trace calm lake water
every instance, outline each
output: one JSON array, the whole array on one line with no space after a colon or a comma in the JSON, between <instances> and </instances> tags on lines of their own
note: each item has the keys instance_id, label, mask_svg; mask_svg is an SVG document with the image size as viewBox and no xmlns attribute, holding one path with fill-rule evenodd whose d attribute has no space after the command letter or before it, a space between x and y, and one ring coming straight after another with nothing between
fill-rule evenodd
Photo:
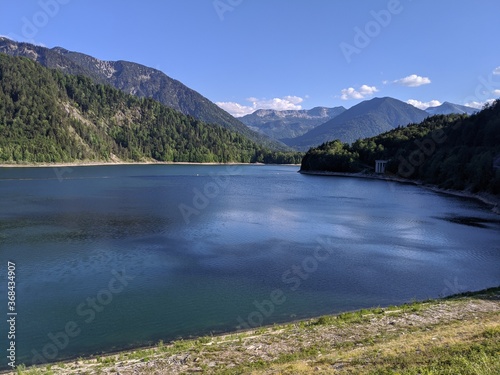
<instances>
[{"instance_id":1,"label":"calm lake water","mask_svg":"<svg viewBox=\"0 0 500 375\"><path fill-rule=\"evenodd\" d=\"M16 263L17 300L16 335L17 362L52 361L143 345L164 340L215 333L374 306L382 306L500 285L500 224L489 208L475 201L437 194L414 186L373 180L299 175L295 166L226 166L138 165L90 167L0 169L0 306L5 318L7 310L7 261ZM1 328L2 353L7 349L7 328L4 322ZM481 218L466 226L462 218ZM5 367L7 362L3 354L0 366Z\"/></svg>"}]
</instances>

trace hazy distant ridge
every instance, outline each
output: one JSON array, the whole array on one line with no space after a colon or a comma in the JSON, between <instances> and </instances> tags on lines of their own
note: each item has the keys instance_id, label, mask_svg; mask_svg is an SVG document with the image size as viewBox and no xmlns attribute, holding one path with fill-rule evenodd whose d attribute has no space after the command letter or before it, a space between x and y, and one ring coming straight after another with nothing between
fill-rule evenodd
<instances>
[{"instance_id":1,"label":"hazy distant ridge","mask_svg":"<svg viewBox=\"0 0 500 375\"><path fill-rule=\"evenodd\" d=\"M359 139L374 136L397 127L420 122L430 115L428 113L402 101L393 98L385 97L383 98L376 98L362 102L352 107L333 119L315 128L299 137L291 139L284 139L283 142L291 146L301 150L305 150L331 140L339 139L343 142L351 143Z\"/></svg>"},{"instance_id":2,"label":"hazy distant ridge","mask_svg":"<svg viewBox=\"0 0 500 375\"><path fill-rule=\"evenodd\" d=\"M289 110L281 111L269 109L260 109L251 114L244 116L239 119L253 130L260 132L274 139L293 138L297 137L328 121L347 110L341 106L333 108L321 107L316 107L310 110Z\"/></svg>"}]
</instances>

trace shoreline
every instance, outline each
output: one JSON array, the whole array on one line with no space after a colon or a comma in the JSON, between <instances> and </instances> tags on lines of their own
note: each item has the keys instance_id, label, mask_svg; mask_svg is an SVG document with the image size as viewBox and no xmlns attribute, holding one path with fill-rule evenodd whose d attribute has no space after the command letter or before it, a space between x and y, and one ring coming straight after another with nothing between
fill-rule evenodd
<instances>
[{"instance_id":1,"label":"shoreline","mask_svg":"<svg viewBox=\"0 0 500 375\"><path fill-rule=\"evenodd\" d=\"M46 369L55 375L69 375L85 373L94 374L117 374L130 375L153 370L164 370L168 373L177 374L190 372L217 373L221 370L233 369L254 370L253 365L255 356L268 363L260 369L272 368L277 362L273 360L277 352L285 355L296 352L298 343L296 337L304 336L318 345L323 342L326 335L339 345L335 350L359 350L359 345L343 345L352 341L363 343L362 347L378 333L386 334L399 329L402 341L408 340L407 334L420 326L432 331L434 326L447 325L454 322L464 323L464 319L478 323L478 315L487 317L494 326L500 327L500 287L493 287L476 291L466 292L449 296L382 307L375 307L263 326L249 329L206 336L198 336L175 340L168 343L161 342L152 345L114 351L54 362L27 368L21 368L21 373L7 369L0 370L0 374L37 374ZM429 343L434 343L436 333L430 332ZM317 359L320 366L321 361L316 352L311 359ZM482 328L485 322L481 320L479 324ZM339 363L347 364L340 359Z\"/></svg>"},{"instance_id":2,"label":"shoreline","mask_svg":"<svg viewBox=\"0 0 500 375\"><path fill-rule=\"evenodd\" d=\"M161 162L157 161L141 162L128 162L124 161L114 162L99 162L83 161L81 162L57 163L37 163L15 164L0 164L0 168L62 168L79 167L102 166L119 166L142 165L183 165L214 166L237 165L248 165L261 166L268 165L291 166L300 167L300 164L276 164L254 163L244 163L238 162L220 163L210 162L212 163L190 162Z\"/></svg>"},{"instance_id":3,"label":"shoreline","mask_svg":"<svg viewBox=\"0 0 500 375\"><path fill-rule=\"evenodd\" d=\"M453 190L440 188L434 185L423 184L423 181L406 179L401 177L386 175L369 174L360 172L356 173L321 171L305 171L299 170L299 173L307 175L320 176L345 177L360 178L396 182L404 184L409 184L421 187L434 192L458 197L478 200L484 204L491 206L491 211L500 215L500 197L496 197L488 194L477 194L464 191Z\"/></svg>"},{"instance_id":4,"label":"shoreline","mask_svg":"<svg viewBox=\"0 0 500 375\"><path fill-rule=\"evenodd\" d=\"M303 171L299 169L298 173L307 175L320 176L345 177L370 179L388 181L418 186L434 192L459 197L478 200L484 204L491 206L491 211L500 215L500 198L489 194L483 193L476 194L464 191L445 189L440 188L434 185L425 184L421 181L407 179L391 175L380 175L372 173L366 173L360 172L356 173L323 171ZM37 163L15 164L0 164L0 168L64 168L81 167L104 166L163 165L182 165L205 166L232 166L237 165L260 166L272 165L300 167L300 164L276 164L254 163L239 163L235 162L225 163L210 163L188 162L161 162L157 161L135 162L120 161L102 162L83 161L79 162L59 163Z\"/></svg>"},{"instance_id":5,"label":"shoreline","mask_svg":"<svg viewBox=\"0 0 500 375\"><path fill-rule=\"evenodd\" d=\"M158 162L154 161L148 162L90 162L81 161L83 162L55 163L40 163L18 164L0 164L0 168L61 168L78 167L101 166L117 166L124 165L122 166L135 165L212 165L210 166L219 165L265 165L260 163L208 163L186 162Z\"/></svg>"}]
</instances>

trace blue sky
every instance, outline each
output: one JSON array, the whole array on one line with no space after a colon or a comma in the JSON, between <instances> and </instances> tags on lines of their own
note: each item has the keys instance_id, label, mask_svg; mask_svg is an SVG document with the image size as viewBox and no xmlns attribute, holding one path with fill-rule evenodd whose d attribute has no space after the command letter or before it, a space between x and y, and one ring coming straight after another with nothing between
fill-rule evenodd
<instances>
[{"instance_id":1,"label":"blue sky","mask_svg":"<svg viewBox=\"0 0 500 375\"><path fill-rule=\"evenodd\" d=\"M500 50L498 46L500 5L499 0L442 0L438 1L422 0L161 0L24 0L20 1L2 1L0 5L0 34L19 41L30 41L50 47L58 46L92 55L103 60L129 60L159 69L189 86L235 115L242 115L260 108L291 109L308 109L318 106L352 106L363 100L378 96L390 96L422 107L447 101L478 106L500 95Z\"/></svg>"}]
</instances>

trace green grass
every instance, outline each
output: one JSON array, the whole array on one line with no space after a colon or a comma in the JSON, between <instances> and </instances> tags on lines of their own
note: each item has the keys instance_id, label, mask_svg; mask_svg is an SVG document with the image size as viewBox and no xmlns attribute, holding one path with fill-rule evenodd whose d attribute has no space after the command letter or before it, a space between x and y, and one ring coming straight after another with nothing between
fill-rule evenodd
<instances>
[{"instance_id":1,"label":"green grass","mask_svg":"<svg viewBox=\"0 0 500 375\"><path fill-rule=\"evenodd\" d=\"M185 365L208 374L327 374L331 373L377 375L383 374L422 375L474 374L483 375L500 374L500 315L498 308L486 311L478 311L462 316L463 308L469 304L476 305L490 299L498 307L500 288L494 288L478 293L469 293L440 300L417 302L383 308L378 307L285 324L259 328L253 331L235 333L223 336L206 336L190 340L178 340L168 345L161 341L154 347L88 359L27 369L23 366L18 367L17 374L31 375L48 374L97 374L112 371L116 373L121 364L127 361L141 363L170 358L186 358ZM277 344L281 349L261 357L253 347L264 348ZM433 318L440 311L456 312L460 319L448 319L446 313L440 321Z\"/></svg>"},{"instance_id":2,"label":"green grass","mask_svg":"<svg viewBox=\"0 0 500 375\"><path fill-rule=\"evenodd\" d=\"M403 356L393 356L383 357L380 363L372 363L373 369L366 373L372 375L393 374L397 373L403 375L416 375L427 374L454 375L458 374L465 375L496 375L500 374L500 328L496 327L484 331L481 339L473 343L462 343L449 346L444 346L433 347L428 350L420 352L408 352ZM491 335L492 330L495 334Z\"/></svg>"}]
</instances>

